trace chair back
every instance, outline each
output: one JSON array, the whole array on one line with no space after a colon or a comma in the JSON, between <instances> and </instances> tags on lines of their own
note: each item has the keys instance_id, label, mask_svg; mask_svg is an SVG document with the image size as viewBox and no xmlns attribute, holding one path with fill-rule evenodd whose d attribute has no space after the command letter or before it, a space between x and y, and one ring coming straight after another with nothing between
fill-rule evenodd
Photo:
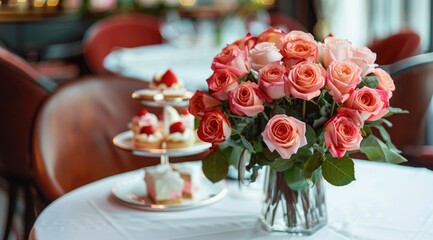
<instances>
[{"instance_id":1,"label":"chair back","mask_svg":"<svg viewBox=\"0 0 433 240\"><path fill-rule=\"evenodd\" d=\"M433 53L428 53L408 58L389 66L391 76L394 80L396 88L390 101L390 105L394 107L398 107L409 111L409 114L400 114L392 116L388 119L393 123L393 127L388 129L389 132L395 145L404 151L405 147L410 146L421 146L426 144L427 118L433 94Z\"/></svg>"},{"instance_id":2,"label":"chair back","mask_svg":"<svg viewBox=\"0 0 433 240\"><path fill-rule=\"evenodd\" d=\"M162 36L159 31L159 19L152 16L137 14L129 14L125 15L116 15L101 20L89 28L85 35L83 45L83 53L86 61L90 69L95 73L104 73L103 61L106 56L112 51L119 48L128 48L154 44L159 44L163 42Z\"/></svg>"},{"instance_id":3,"label":"chair back","mask_svg":"<svg viewBox=\"0 0 433 240\"><path fill-rule=\"evenodd\" d=\"M371 50L377 54L376 63L380 65L386 65L394 63L401 60L415 55L418 53L420 44L420 37L417 33L412 31L407 30L392 35L383 39L375 41L368 46Z\"/></svg>"},{"instance_id":4,"label":"chair back","mask_svg":"<svg viewBox=\"0 0 433 240\"><path fill-rule=\"evenodd\" d=\"M301 31L308 32L307 28L302 24L289 16L278 13L270 13L270 25L273 27L281 28L283 30L287 32L295 30L299 30Z\"/></svg>"},{"instance_id":5,"label":"chair back","mask_svg":"<svg viewBox=\"0 0 433 240\"><path fill-rule=\"evenodd\" d=\"M0 121L0 175L17 180L28 178L30 173L31 141L32 128L36 113L42 102L57 85L43 77L24 60L7 50L0 47L0 110L1 114Z\"/></svg>"}]
</instances>

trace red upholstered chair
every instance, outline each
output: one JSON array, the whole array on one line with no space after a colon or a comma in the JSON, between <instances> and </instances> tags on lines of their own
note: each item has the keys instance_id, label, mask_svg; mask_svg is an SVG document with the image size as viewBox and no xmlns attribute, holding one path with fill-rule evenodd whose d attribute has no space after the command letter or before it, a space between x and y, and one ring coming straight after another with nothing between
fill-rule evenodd
<instances>
[{"instance_id":1,"label":"red upholstered chair","mask_svg":"<svg viewBox=\"0 0 433 240\"><path fill-rule=\"evenodd\" d=\"M428 117L431 106L430 104L433 96L433 53L429 53L407 58L389 66L389 70L396 86L396 88L390 101L391 106L409 110L409 114L394 115L388 119L394 124L388 131L395 145L402 150L404 155L408 157L409 161L407 164L427 167L433 170L433 146L428 146L425 139L433 140L432 137L427 135L427 130L430 126Z\"/></svg>"},{"instance_id":2,"label":"red upholstered chair","mask_svg":"<svg viewBox=\"0 0 433 240\"><path fill-rule=\"evenodd\" d=\"M387 37L383 39L377 40L372 43L368 46L371 50L377 54L376 63L380 65L388 65L417 54L419 51L420 40L420 36L415 32L407 30L408 31L403 31Z\"/></svg>"},{"instance_id":3,"label":"red upholstered chair","mask_svg":"<svg viewBox=\"0 0 433 240\"><path fill-rule=\"evenodd\" d=\"M301 24L301 23L294 19L289 16L278 13L270 13L270 26L279 28L278 27L287 32L294 30L298 30L306 32L308 32L307 28Z\"/></svg>"},{"instance_id":4,"label":"red upholstered chair","mask_svg":"<svg viewBox=\"0 0 433 240\"><path fill-rule=\"evenodd\" d=\"M33 134L34 172L35 179L44 197L51 201L76 188L96 180L112 175L159 163L159 158L138 157L127 151L114 147L112 140L114 136L128 129L127 125L131 118L144 106L131 98L131 93L135 90L147 87L147 83L137 80L122 78L115 76L92 76L83 79L73 80L62 85L44 104L38 114ZM185 158L170 158L171 161L202 159L205 155L201 154Z\"/></svg>"},{"instance_id":5,"label":"red upholstered chair","mask_svg":"<svg viewBox=\"0 0 433 240\"><path fill-rule=\"evenodd\" d=\"M95 73L104 73L103 60L112 50L119 48L127 48L155 44L159 44L163 42L162 36L159 31L159 19L155 17L151 16L136 14L130 14L126 15L117 15L103 19L93 25L85 34L83 45L83 53L86 61L91 70Z\"/></svg>"},{"instance_id":6,"label":"red upholstered chair","mask_svg":"<svg viewBox=\"0 0 433 240\"><path fill-rule=\"evenodd\" d=\"M4 239L7 239L12 226L15 207L19 189L24 189L26 206L25 211L25 231L24 236L28 234L33 223L34 218L33 213L33 207L31 189L31 138L33 123L37 112L42 102L57 85L48 79L42 76L25 61L7 50L0 47L0 110L1 114L0 121L0 177L6 179L9 186L8 189L9 201L8 212L5 229L5 235Z\"/></svg>"}]
</instances>

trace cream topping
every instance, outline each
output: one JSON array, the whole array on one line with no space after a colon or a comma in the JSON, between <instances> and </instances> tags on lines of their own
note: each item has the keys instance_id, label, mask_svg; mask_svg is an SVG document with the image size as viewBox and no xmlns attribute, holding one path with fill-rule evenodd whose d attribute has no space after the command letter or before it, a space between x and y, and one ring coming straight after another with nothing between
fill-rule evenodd
<instances>
[{"instance_id":1,"label":"cream topping","mask_svg":"<svg viewBox=\"0 0 433 240\"><path fill-rule=\"evenodd\" d=\"M177 132L169 134L168 135L166 138L167 140L176 142L183 141L187 141L193 139L194 135L193 136L194 132L190 129L185 129L185 131L183 133Z\"/></svg>"}]
</instances>

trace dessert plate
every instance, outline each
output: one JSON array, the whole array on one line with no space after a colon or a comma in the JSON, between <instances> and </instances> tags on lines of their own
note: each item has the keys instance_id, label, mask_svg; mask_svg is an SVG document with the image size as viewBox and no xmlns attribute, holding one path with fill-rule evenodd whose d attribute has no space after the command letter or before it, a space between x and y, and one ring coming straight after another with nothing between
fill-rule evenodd
<instances>
[{"instance_id":1,"label":"dessert plate","mask_svg":"<svg viewBox=\"0 0 433 240\"><path fill-rule=\"evenodd\" d=\"M132 93L132 98L141 102L143 105L157 107L165 106L166 105L180 107L187 107L189 104L189 100L194 94L193 92L187 91L182 95L184 96L169 96L165 95L161 92L159 92L150 96L150 95L144 93L149 90L148 89L144 89L142 90L137 90Z\"/></svg>"},{"instance_id":2,"label":"dessert plate","mask_svg":"<svg viewBox=\"0 0 433 240\"><path fill-rule=\"evenodd\" d=\"M133 131L126 131L116 135L113 139L113 144L118 147L125 150L132 151L133 154L141 156L155 157L159 157L162 155L166 155L170 157L176 157L193 155L207 151L212 145L204 142L196 143L192 146L187 148L171 149L144 149L135 147L133 140Z\"/></svg>"},{"instance_id":3,"label":"dessert plate","mask_svg":"<svg viewBox=\"0 0 433 240\"><path fill-rule=\"evenodd\" d=\"M112 187L112 193L121 204L131 207L149 211L172 211L185 210L207 205L216 202L224 197L227 193L227 189L225 181L223 181L213 184L203 176L200 189L196 194L193 199L183 199L182 203L174 204L154 204L147 195L146 185L144 179L144 173L142 173L120 181Z\"/></svg>"}]
</instances>

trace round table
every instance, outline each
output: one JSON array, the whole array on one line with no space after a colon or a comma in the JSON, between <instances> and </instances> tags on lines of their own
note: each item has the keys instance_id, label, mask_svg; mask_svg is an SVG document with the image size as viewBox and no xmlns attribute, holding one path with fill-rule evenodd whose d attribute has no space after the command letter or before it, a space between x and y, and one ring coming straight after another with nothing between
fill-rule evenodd
<instances>
[{"instance_id":1,"label":"round table","mask_svg":"<svg viewBox=\"0 0 433 240\"><path fill-rule=\"evenodd\" d=\"M48 206L38 218L33 227L30 239L63 239L160 239L283 239L328 239L337 240L360 239L425 240L433 238L433 172L426 169L363 161L355 161L356 181L347 186L337 187L326 185L326 198L328 210L328 225L309 237L303 237L288 235L284 233L270 233L265 231L259 222L258 215L261 209L261 195L262 187L259 183L255 183L246 188L239 190L236 181L228 181L228 194L221 200L213 204L189 210L169 212L149 212L128 207L120 203L111 193L111 188L115 183L139 174L143 174L142 170L117 175L86 185L63 196Z\"/></svg>"}]
</instances>

